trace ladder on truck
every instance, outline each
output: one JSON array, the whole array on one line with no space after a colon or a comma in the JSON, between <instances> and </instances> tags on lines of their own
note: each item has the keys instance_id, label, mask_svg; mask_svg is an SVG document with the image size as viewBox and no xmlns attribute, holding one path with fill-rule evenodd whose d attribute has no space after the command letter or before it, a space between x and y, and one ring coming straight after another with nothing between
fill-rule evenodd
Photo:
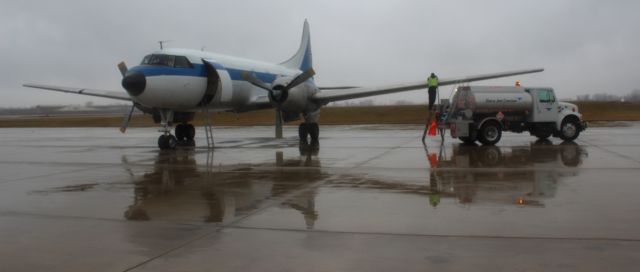
<instances>
[{"instance_id":1,"label":"ladder on truck","mask_svg":"<svg viewBox=\"0 0 640 272\"><path fill-rule=\"evenodd\" d=\"M422 136L422 143L426 148L426 137L432 123L432 119L438 117L435 112L440 112L441 116L445 112L445 108L449 103L451 96L447 99L440 99L440 89L436 93L437 97L436 100L437 102L431 110L428 110L428 115L425 126ZM446 125L441 123L442 120L435 120L436 124L436 131L440 134L441 138L441 144L444 144L445 138L446 129ZM451 92L457 88L459 86L454 85ZM443 100L448 102L442 104Z\"/></svg>"}]
</instances>

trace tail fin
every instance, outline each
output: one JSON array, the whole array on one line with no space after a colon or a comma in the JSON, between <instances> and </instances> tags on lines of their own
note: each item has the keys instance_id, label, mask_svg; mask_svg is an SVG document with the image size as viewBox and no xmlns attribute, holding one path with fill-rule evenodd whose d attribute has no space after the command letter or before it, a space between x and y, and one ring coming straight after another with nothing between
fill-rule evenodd
<instances>
[{"instance_id":1,"label":"tail fin","mask_svg":"<svg viewBox=\"0 0 640 272\"><path fill-rule=\"evenodd\" d=\"M313 67L312 58L312 53L311 49L310 36L309 25L307 20L305 20L304 25L302 38L300 46L296 54L286 61L280 64L289 68L305 71Z\"/></svg>"}]
</instances>

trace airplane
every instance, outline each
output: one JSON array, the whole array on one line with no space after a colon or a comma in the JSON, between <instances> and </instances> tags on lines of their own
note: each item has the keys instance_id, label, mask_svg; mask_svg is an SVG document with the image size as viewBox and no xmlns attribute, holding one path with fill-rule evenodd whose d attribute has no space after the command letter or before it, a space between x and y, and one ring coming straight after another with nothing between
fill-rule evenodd
<instances>
[{"instance_id":1,"label":"airplane","mask_svg":"<svg viewBox=\"0 0 640 272\"><path fill-rule=\"evenodd\" d=\"M310 38L309 23L305 19L301 43L296 53L289 59L279 64L275 64L212 53L201 50L179 49L161 49L145 56L140 64L129 69L124 62L119 63L118 67L123 77L121 84L127 93L84 88L65 87L39 84L26 84L22 86L33 88L127 101L133 104L125 118L120 129L124 134L135 108L152 115L154 121L162 126L161 134L158 140L158 145L161 150L173 149L178 145L194 145L195 129L191 122L197 112L221 111L244 112L271 108L275 109L276 138L281 138L283 121L288 122L299 120L301 116L304 120L298 127L300 146L318 147L319 129L318 123L321 107L331 102L428 88L425 80L411 83L374 87L318 87L315 82ZM542 72L543 68L531 69L453 78L442 78L439 85L443 86L524 74ZM175 136L171 134L172 125L176 123Z\"/></svg>"}]
</instances>

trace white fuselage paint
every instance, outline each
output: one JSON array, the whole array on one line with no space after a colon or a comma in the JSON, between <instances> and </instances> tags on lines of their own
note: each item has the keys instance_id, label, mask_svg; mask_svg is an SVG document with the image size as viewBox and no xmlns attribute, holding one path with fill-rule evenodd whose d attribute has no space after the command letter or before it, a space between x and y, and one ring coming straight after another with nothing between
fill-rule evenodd
<instances>
[{"instance_id":1,"label":"white fuselage paint","mask_svg":"<svg viewBox=\"0 0 640 272\"><path fill-rule=\"evenodd\" d=\"M185 49L169 49L155 52L153 54L163 54L187 57L193 65L203 65L203 60L215 63L222 67L215 67L221 79L221 84L211 102L206 105L210 110L232 110L241 109L250 102L267 95L265 91L254 86L238 77L239 71L244 71L274 75L275 78L297 76L301 71L274 64L205 52ZM143 93L137 97L133 97L134 101L142 105L153 108L178 110L183 111L196 111L203 108L197 106L206 92L207 82L207 77L188 75L172 75L153 75L146 78L146 87ZM190 69L188 68L173 68L177 69Z\"/></svg>"},{"instance_id":2,"label":"white fuselage paint","mask_svg":"<svg viewBox=\"0 0 640 272\"><path fill-rule=\"evenodd\" d=\"M187 76L165 75L162 76L153 76L146 79L147 85L145 90L140 96L134 97L135 101L143 105L158 108L183 109L193 108L201 99L205 92L207 83L207 78Z\"/></svg>"}]
</instances>

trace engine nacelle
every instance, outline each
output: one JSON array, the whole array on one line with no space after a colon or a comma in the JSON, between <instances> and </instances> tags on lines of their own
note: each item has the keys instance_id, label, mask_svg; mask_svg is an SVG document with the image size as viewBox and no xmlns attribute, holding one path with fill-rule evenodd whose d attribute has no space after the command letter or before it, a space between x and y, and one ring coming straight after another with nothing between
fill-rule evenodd
<instances>
[{"instance_id":1,"label":"engine nacelle","mask_svg":"<svg viewBox=\"0 0 640 272\"><path fill-rule=\"evenodd\" d=\"M287 91L285 87L294 77L282 77L275 80L272 85L272 91L269 96L271 102L282 111L287 112L298 112L298 113L306 111L312 106L309 100L310 96L316 92L316 87L308 82L305 82L294 87Z\"/></svg>"}]
</instances>

